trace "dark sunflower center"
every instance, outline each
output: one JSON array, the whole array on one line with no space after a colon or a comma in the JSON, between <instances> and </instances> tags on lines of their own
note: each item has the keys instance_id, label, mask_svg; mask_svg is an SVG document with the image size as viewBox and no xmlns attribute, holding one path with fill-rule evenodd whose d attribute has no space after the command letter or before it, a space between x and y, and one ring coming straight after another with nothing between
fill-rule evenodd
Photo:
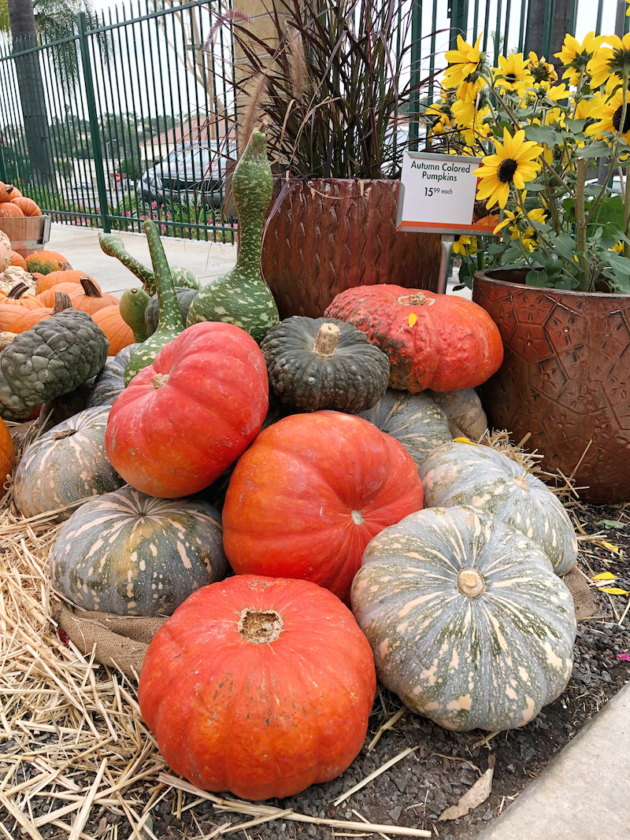
<instances>
[{"instance_id":1,"label":"dark sunflower center","mask_svg":"<svg viewBox=\"0 0 630 840\"><path fill-rule=\"evenodd\" d=\"M505 74L504 79L508 82L513 83L517 81L517 76L514 74Z\"/></svg>"},{"instance_id":2,"label":"dark sunflower center","mask_svg":"<svg viewBox=\"0 0 630 840\"><path fill-rule=\"evenodd\" d=\"M622 106L619 106L612 118L612 122L615 129L615 131L619 131L621 123L623 108ZM626 134L625 133L630 130L630 103L626 106L626 111L622 133Z\"/></svg>"},{"instance_id":3,"label":"dark sunflower center","mask_svg":"<svg viewBox=\"0 0 630 840\"><path fill-rule=\"evenodd\" d=\"M511 183L518 166L517 162L513 159L507 158L502 161L497 170L497 178L503 183Z\"/></svg>"}]
</instances>

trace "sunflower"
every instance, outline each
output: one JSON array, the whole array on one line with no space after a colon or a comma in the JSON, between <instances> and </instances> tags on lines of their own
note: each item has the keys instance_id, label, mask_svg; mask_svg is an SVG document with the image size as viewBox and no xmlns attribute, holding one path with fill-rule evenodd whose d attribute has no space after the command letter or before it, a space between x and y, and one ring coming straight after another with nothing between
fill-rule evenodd
<instances>
[{"instance_id":1,"label":"sunflower","mask_svg":"<svg viewBox=\"0 0 630 840\"><path fill-rule=\"evenodd\" d=\"M479 47L482 35L479 36L474 46L467 43L459 34L457 40L457 50L450 50L446 52L445 57L449 65L444 72L443 83L444 88L453 88L458 87L472 75L478 72L484 61L484 56Z\"/></svg>"},{"instance_id":2,"label":"sunflower","mask_svg":"<svg viewBox=\"0 0 630 840\"><path fill-rule=\"evenodd\" d=\"M623 114L623 90L619 86L617 77L609 77L604 96L594 97L592 101L589 116L596 121L585 129L586 135L601 135L605 132L616 133L620 132L626 142L630 142L630 95L626 94L626 112L622 128L621 121ZM616 88L615 93L610 92L612 88Z\"/></svg>"},{"instance_id":3,"label":"sunflower","mask_svg":"<svg viewBox=\"0 0 630 840\"><path fill-rule=\"evenodd\" d=\"M546 62L545 57L538 58L535 52L529 51L529 57L531 74L536 83L547 82L555 82L559 80L555 69L552 64Z\"/></svg>"},{"instance_id":4,"label":"sunflower","mask_svg":"<svg viewBox=\"0 0 630 840\"><path fill-rule=\"evenodd\" d=\"M605 42L611 46L600 47L596 50L587 65L587 71L591 76L591 88L599 88L612 74L616 74L622 78L627 78L630 74L630 33L626 33L622 39L615 35L605 37Z\"/></svg>"},{"instance_id":5,"label":"sunflower","mask_svg":"<svg viewBox=\"0 0 630 840\"><path fill-rule=\"evenodd\" d=\"M533 78L529 71L530 59L523 59L522 53L512 53L507 57L501 56L498 57L499 67L494 69L495 81L496 86L504 88L505 90L514 91L522 95L528 85L533 84Z\"/></svg>"},{"instance_id":6,"label":"sunflower","mask_svg":"<svg viewBox=\"0 0 630 840\"><path fill-rule=\"evenodd\" d=\"M543 147L531 141L526 141L524 130L520 130L512 137L507 129L504 129L503 144L495 140L496 154L483 157L482 166L472 173L482 180L478 187L477 199L488 199L487 205L488 209L498 202L500 207L505 208L512 183L517 189L524 190L525 182L535 180L541 165L535 160L543 153Z\"/></svg>"},{"instance_id":7,"label":"sunflower","mask_svg":"<svg viewBox=\"0 0 630 840\"><path fill-rule=\"evenodd\" d=\"M453 114L455 118L457 126L462 127L466 126L473 122L478 106L478 102L479 94L485 83L483 79L478 79L473 82L463 82L460 86L457 92L457 98L452 107Z\"/></svg>"},{"instance_id":8,"label":"sunflower","mask_svg":"<svg viewBox=\"0 0 630 840\"><path fill-rule=\"evenodd\" d=\"M477 251L477 239L475 236L463 235L457 235L455 238L452 248L452 252L454 255L467 256Z\"/></svg>"},{"instance_id":9,"label":"sunflower","mask_svg":"<svg viewBox=\"0 0 630 840\"><path fill-rule=\"evenodd\" d=\"M596 51L606 40L604 36L595 36L594 32L589 32L585 37L582 44L570 34L566 34L563 46L560 52L555 54L566 68L562 78L567 79L571 86L577 86L586 70L587 65Z\"/></svg>"},{"instance_id":10,"label":"sunflower","mask_svg":"<svg viewBox=\"0 0 630 840\"><path fill-rule=\"evenodd\" d=\"M526 221L531 221L540 223L544 223L547 214L544 208L536 208L523 215L522 209L518 208L515 212L509 211L505 211L505 217L502 222L495 227L493 233L498 234L503 228L508 227L511 234L511 241L519 239L526 250L532 251L535 245L538 233L533 227L529 226L522 229L519 225L524 225ZM523 203L527 194L525 190L522 195Z\"/></svg>"},{"instance_id":11,"label":"sunflower","mask_svg":"<svg viewBox=\"0 0 630 840\"><path fill-rule=\"evenodd\" d=\"M467 125L461 127L464 141L469 147L473 147L476 142L489 137L492 133L492 129L490 125L484 121L490 114L490 110L487 105L476 112L472 121Z\"/></svg>"},{"instance_id":12,"label":"sunflower","mask_svg":"<svg viewBox=\"0 0 630 840\"><path fill-rule=\"evenodd\" d=\"M426 108L425 114L431 121L431 126L429 134L441 135L446 131L454 128L455 126L450 109L446 103L434 103Z\"/></svg>"}]
</instances>

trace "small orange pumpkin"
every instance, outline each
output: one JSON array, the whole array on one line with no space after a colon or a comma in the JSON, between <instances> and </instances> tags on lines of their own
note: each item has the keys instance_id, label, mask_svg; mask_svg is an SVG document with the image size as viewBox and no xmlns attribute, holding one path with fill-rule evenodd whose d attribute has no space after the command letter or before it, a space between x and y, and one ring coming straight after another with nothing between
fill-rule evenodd
<instances>
[{"instance_id":1,"label":"small orange pumpkin","mask_svg":"<svg viewBox=\"0 0 630 840\"><path fill-rule=\"evenodd\" d=\"M21 196L11 199L11 203L17 206L22 212L25 217L34 217L41 216L42 214L41 210L34 200L26 197Z\"/></svg>"},{"instance_id":2,"label":"small orange pumpkin","mask_svg":"<svg viewBox=\"0 0 630 840\"><path fill-rule=\"evenodd\" d=\"M12 438L4 421L0 417L0 489L8 477L12 473L15 461L15 452Z\"/></svg>"},{"instance_id":3,"label":"small orange pumpkin","mask_svg":"<svg viewBox=\"0 0 630 840\"><path fill-rule=\"evenodd\" d=\"M55 292L65 292L72 300L76 297L84 293L80 284L70 282L68 283L61 283L35 296L34 299L38 301L40 307L51 307L55 305Z\"/></svg>"},{"instance_id":4,"label":"small orange pumpkin","mask_svg":"<svg viewBox=\"0 0 630 840\"><path fill-rule=\"evenodd\" d=\"M86 275L80 277L80 283L84 294L80 294L72 298L72 306L79 311L86 312L91 315L104 308L113 305L119 305L118 299L111 295L102 293L94 281Z\"/></svg>"},{"instance_id":5,"label":"small orange pumpkin","mask_svg":"<svg viewBox=\"0 0 630 840\"><path fill-rule=\"evenodd\" d=\"M0 203L9 202L12 198L17 197L22 195L19 190L10 184L6 184L0 181Z\"/></svg>"},{"instance_id":6,"label":"small orange pumpkin","mask_svg":"<svg viewBox=\"0 0 630 840\"><path fill-rule=\"evenodd\" d=\"M27 270L26 260L22 255L15 251L11 251L10 260L11 258L11 265L22 268L22 269Z\"/></svg>"},{"instance_id":7,"label":"small orange pumpkin","mask_svg":"<svg viewBox=\"0 0 630 840\"><path fill-rule=\"evenodd\" d=\"M120 308L118 303L103 308L92 315L92 320L102 329L110 343L108 352L108 356L116 356L123 348L128 346L134 342L134 337L132 329L125 323L120 314Z\"/></svg>"},{"instance_id":8,"label":"small orange pumpkin","mask_svg":"<svg viewBox=\"0 0 630 840\"><path fill-rule=\"evenodd\" d=\"M86 272L74 270L68 271L56 271L36 278L36 287L37 295L61 283L74 283L80 285L82 277L88 277L100 292L100 287L93 278L86 274Z\"/></svg>"},{"instance_id":9,"label":"small orange pumpkin","mask_svg":"<svg viewBox=\"0 0 630 840\"><path fill-rule=\"evenodd\" d=\"M19 334L26 332L39 323L64 310L72 307L71 299L68 295L62 292L57 292L55 296L55 304L53 308L45 308L41 307L33 310L29 310L21 312L11 325L9 331Z\"/></svg>"},{"instance_id":10,"label":"small orange pumpkin","mask_svg":"<svg viewBox=\"0 0 630 840\"><path fill-rule=\"evenodd\" d=\"M21 218L25 216L22 209L11 201L0 203L0 218Z\"/></svg>"},{"instance_id":11,"label":"small orange pumpkin","mask_svg":"<svg viewBox=\"0 0 630 840\"><path fill-rule=\"evenodd\" d=\"M18 283L6 294L2 301L3 304L17 306L31 310L41 307L40 302L33 296L26 293L28 289L25 283Z\"/></svg>"}]
</instances>

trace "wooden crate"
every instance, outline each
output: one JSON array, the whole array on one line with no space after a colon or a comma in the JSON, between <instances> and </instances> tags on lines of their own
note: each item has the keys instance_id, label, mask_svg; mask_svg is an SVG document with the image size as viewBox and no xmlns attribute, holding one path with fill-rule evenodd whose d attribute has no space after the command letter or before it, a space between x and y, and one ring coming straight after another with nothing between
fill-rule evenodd
<instances>
[{"instance_id":1,"label":"wooden crate","mask_svg":"<svg viewBox=\"0 0 630 840\"><path fill-rule=\"evenodd\" d=\"M10 238L12 249L24 257L34 252L43 250L50 238L51 218L47 216L37 216L39 217L9 218L0 218L0 229Z\"/></svg>"}]
</instances>

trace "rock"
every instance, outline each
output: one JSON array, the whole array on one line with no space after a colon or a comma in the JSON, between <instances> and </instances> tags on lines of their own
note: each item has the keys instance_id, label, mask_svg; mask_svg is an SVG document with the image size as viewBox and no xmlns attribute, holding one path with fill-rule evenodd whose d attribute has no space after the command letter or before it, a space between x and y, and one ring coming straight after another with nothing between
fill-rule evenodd
<instances>
[{"instance_id":1,"label":"rock","mask_svg":"<svg viewBox=\"0 0 630 840\"><path fill-rule=\"evenodd\" d=\"M392 820L395 825L399 819L402 812L402 805L398 805L390 810L389 815Z\"/></svg>"}]
</instances>

